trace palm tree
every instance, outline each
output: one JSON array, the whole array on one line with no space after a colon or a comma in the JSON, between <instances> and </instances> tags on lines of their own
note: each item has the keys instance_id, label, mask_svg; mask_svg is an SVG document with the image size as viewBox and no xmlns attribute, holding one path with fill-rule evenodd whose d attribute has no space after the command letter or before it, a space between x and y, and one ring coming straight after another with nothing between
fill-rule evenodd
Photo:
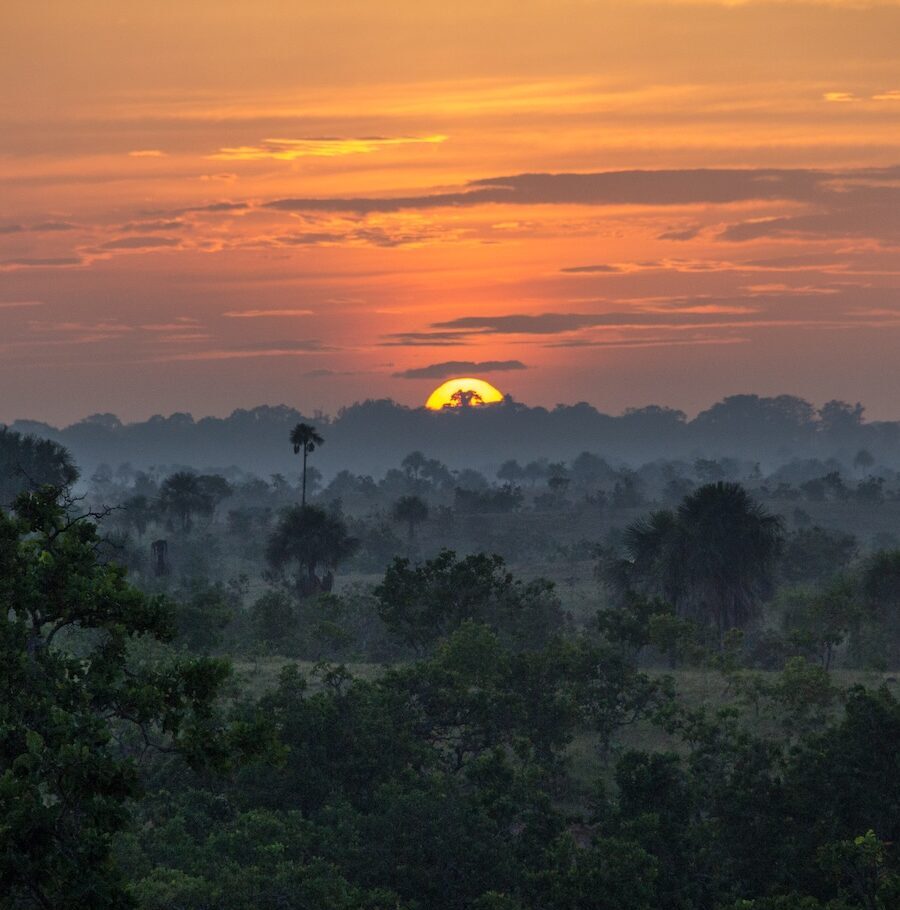
<instances>
[{"instance_id":1,"label":"palm tree","mask_svg":"<svg viewBox=\"0 0 900 910\"><path fill-rule=\"evenodd\" d=\"M394 519L399 522L407 523L409 545L412 545L415 533L415 526L427 520L429 513L428 505L419 497L412 495L402 497L395 502L392 512Z\"/></svg>"},{"instance_id":2,"label":"palm tree","mask_svg":"<svg viewBox=\"0 0 900 910\"><path fill-rule=\"evenodd\" d=\"M303 456L302 491L301 505L306 506L307 462L308 455L314 451L316 446L324 444L324 439L313 426L305 423L298 423L290 433L290 442L293 447L294 454L299 454L302 450Z\"/></svg>"},{"instance_id":3,"label":"palm tree","mask_svg":"<svg viewBox=\"0 0 900 910\"><path fill-rule=\"evenodd\" d=\"M719 482L701 487L683 500L677 511L658 511L631 526L625 534L625 558L606 565L604 573L608 582L621 593L632 591L663 598L682 615L692 616L715 625L721 643L727 628L745 626L753 616L761 599L769 593L782 541L781 519L762 509L740 484Z\"/></svg>"},{"instance_id":4,"label":"palm tree","mask_svg":"<svg viewBox=\"0 0 900 910\"><path fill-rule=\"evenodd\" d=\"M721 640L727 628L745 626L755 612L761 599L770 592L774 571L783 540L781 519L769 513L738 483L719 482L703 486L684 499L677 513L684 558L684 568L694 607L713 620Z\"/></svg>"},{"instance_id":5,"label":"palm tree","mask_svg":"<svg viewBox=\"0 0 900 910\"><path fill-rule=\"evenodd\" d=\"M358 547L359 541L349 535L345 524L339 517L315 506L297 505L285 509L268 541L265 558L276 573L283 573L293 565L295 576L294 585L301 598L330 590L334 571L339 563L353 554ZM321 577L318 572L320 568L324 570Z\"/></svg>"},{"instance_id":6,"label":"palm tree","mask_svg":"<svg viewBox=\"0 0 900 910\"><path fill-rule=\"evenodd\" d=\"M160 487L159 502L162 511L174 514L179 520L182 531L187 532L192 528L194 513L210 512L212 505L212 499L204 487L201 477L191 472L184 471L169 475Z\"/></svg>"},{"instance_id":7,"label":"palm tree","mask_svg":"<svg viewBox=\"0 0 900 910\"><path fill-rule=\"evenodd\" d=\"M626 556L624 576L629 589L660 597L677 609L685 591L683 537L676 515L667 509L652 513L648 518L638 520L626 530L624 537Z\"/></svg>"}]
</instances>

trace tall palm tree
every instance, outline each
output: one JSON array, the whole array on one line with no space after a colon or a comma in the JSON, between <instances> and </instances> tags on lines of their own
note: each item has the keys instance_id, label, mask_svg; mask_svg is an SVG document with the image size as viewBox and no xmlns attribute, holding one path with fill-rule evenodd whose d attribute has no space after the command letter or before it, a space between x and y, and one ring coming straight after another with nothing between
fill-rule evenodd
<instances>
[{"instance_id":1,"label":"tall palm tree","mask_svg":"<svg viewBox=\"0 0 900 910\"><path fill-rule=\"evenodd\" d=\"M302 450L303 456L302 491L301 505L306 506L307 463L308 455L314 451L316 446L324 444L324 439L313 426L305 423L298 423L290 433L290 442L293 447L294 454L299 454Z\"/></svg>"}]
</instances>

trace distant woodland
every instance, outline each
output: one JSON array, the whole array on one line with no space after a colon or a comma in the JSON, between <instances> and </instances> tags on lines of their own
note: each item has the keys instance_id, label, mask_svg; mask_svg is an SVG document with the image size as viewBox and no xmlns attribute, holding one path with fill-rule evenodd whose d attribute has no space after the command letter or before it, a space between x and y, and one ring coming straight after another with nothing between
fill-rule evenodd
<instances>
[{"instance_id":1,"label":"distant woodland","mask_svg":"<svg viewBox=\"0 0 900 910\"><path fill-rule=\"evenodd\" d=\"M221 469L232 466L262 474L285 471L291 467L290 453L283 450L282 439L298 421L313 423L326 430L332 455L322 468L327 474L344 469L363 474L381 474L411 451L422 450L455 468L495 469L506 459L572 459L585 450L631 463L649 461L662 457L729 457L755 461L767 468L794 458L851 458L864 448L885 463L900 466L900 422L865 421L864 406L834 400L818 408L790 394L767 398L754 395L729 396L690 420L679 410L651 405L611 417L584 403L546 408L525 406L508 398L499 405L434 412L406 407L389 400L369 400L341 409L336 416L306 415L284 405L234 411L229 417L196 419L184 413L153 417L144 422L124 424L113 414L96 414L62 429L27 420L10 423L11 430L56 440L69 449L85 473L100 464L129 463L142 470L152 465L179 465Z\"/></svg>"}]
</instances>

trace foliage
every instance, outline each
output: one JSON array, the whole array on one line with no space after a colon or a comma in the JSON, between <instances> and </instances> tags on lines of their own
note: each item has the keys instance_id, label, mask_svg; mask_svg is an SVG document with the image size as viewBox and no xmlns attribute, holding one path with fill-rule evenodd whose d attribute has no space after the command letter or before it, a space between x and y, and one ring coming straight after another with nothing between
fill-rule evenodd
<instances>
[{"instance_id":1,"label":"foliage","mask_svg":"<svg viewBox=\"0 0 900 910\"><path fill-rule=\"evenodd\" d=\"M231 486L219 475L198 475L185 470L171 475L162 483L159 493L159 505L162 511L178 520L180 531L187 532L191 530L195 516L211 516L220 501L231 494Z\"/></svg>"},{"instance_id":2,"label":"foliage","mask_svg":"<svg viewBox=\"0 0 900 910\"><path fill-rule=\"evenodd\" d=\"M171 611L162 600L148 598L127 583L122 568L97 561L97 527L86 517L66 511L51 487L18 497L13 516L0 515L0 660L5 695L0 713L0 891L13 905L64 908L128 907L122 880L110 860L110 838L128 819L126 803L140 792L135 761L119 748L116 740L126 736L136 753L156 743L183 750L196 763L214 757L220 737L212 700L228 672L227 664L206 660L159 663L133 662L129 657L132 643L146 637L168 640L173 634Z\"/></svg>"},{"instance_id":3,"label":"foliage","mask_svg":"<svg viewBox=\"0 0 900 910\"><path fill-rule=\"evenodd\" d=\"M278 577L284 578L286 572L293 572L292 587L299 596L303 597L330 590L334 571L340 563L352 555L358 547L358 541L350 536L342 519L316 506L302 505L285 509L267 543L266 552L267 562ZM324 570L324 575L317 574L320 569Z\"/></svg>"},{"instance_id":4,"label":"foliage","mask_svg":"<svg viewBox=\"0 0 900 910\"><path fill-rule=\"evenodd\" d=\"M746 626L758 609L759 603L771 590L775 562L781 547L781 524L779 519L765 511L739 484L719 482L702 487L684 499L676 512L656 512L647 519L631 526L625 537L626 558L607 567L604 574L615 587L657 594L675 607L678 613L714 625L721 640L728 628Z\"/></svg>"},{"instance_id":5,"label":"foliage","mask_svg":"<svg viewBox=\"0 0 900 910\"><path fill-rule=\"evenodd\" d=\"M292 430L289 437L295 455L302 452L303 459L302 464L302 491L301 506L306 506L307 476L307 458L316 448L324 443L324 439L315 427L309 424L300 422L296 424Z\"/></svg>"},{"instance_id":6,"label":"foliage","mask_svg":"<svg viewBox=\"0 0 900 910\"><path fill-rule=\"evenodd\" d=\"M74 484L78 477L78 471L68 451L61 445L51 440L15 432L4 426L0 426L0 508L9 507L18 494L25 491L35 491L43 485L65 488Z\"/></svg>"},{"instance_id":7,"label":"foliage","mask_svg":"<svg viewBox=\"0 0 900 910\"><path fill-rule=\"evenodd\" d=\"M409 542L413 541L416 526L426 521L429 514L428 506L420 497L413 495L402 497L394 503L392 514L395 521L405 523L407 526Z\"/></svg>"},{"instance_id":8,"label":"foliage","mask_svg":"<svg viewBox=\"0 0 900 910\"><path fill-rule=\"evenodd\" d=\"M420 650L428 650L441 638L468 620L486 624L509 640L523 646L541 646L563 625L563 614L552 585L544 580L524 583L513 578L500 557L477 554L459 559L453 551L443 550L437 557L419 565L412 565L408 559L397 558L388 568L382 582L375 590L379 613L388 628L403 641Z\"/></svg>"}]
</instances>

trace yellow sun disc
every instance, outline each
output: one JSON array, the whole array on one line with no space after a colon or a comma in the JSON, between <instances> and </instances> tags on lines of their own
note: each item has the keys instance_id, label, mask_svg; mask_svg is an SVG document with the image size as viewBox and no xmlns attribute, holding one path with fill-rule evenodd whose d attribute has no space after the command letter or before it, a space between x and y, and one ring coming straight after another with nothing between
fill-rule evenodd
<instances>
[{"instance_id":1,"label":"yellow sun disc","mask_svg":"<svg viewBox=\"0 0 900 910\"><path fill-rule=\"evenodd\" d=\"M432 392L426 402L426 408L433 410L471 406L477 406L499 402L503 400L503 394L496 388L486 381L475 378L466 377L452 379L445 382Z\"/></svg>"}]
</instances>

